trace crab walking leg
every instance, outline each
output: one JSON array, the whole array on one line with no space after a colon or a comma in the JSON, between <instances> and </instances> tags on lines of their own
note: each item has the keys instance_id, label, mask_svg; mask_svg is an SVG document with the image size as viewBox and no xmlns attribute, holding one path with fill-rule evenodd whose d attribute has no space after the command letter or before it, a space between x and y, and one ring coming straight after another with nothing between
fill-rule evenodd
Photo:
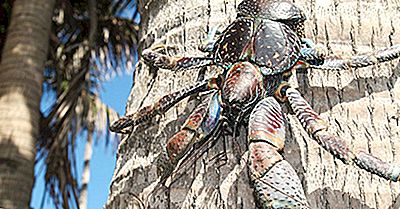
<instances>
[{"instance_id":1,"label":"crab walking leg","mask_svg":"<svg viewBox=\"0 0 400 209\"><path fill-rule=\"evenodd\" d=\"M280 104L272 97L268 97L259 102L253 110L250 116L249 123L249 134L248 134L250 158L249 159L249 170L251 179L253 183L256 195L261 208L309 208L301 183L293 167L281 156L280 151L284 148L285 132L284 120Z\"/></svg>"},{"instance_id":2,"label":"crab walking leg","mask_svg":"<svg viewBox=\"0 0 400 209\"><path fill-rule=\"evenodd\" d=\"M196 93L202 92L218 88L219 78L211 78L211 79L203 81L198 82L193 85L170 94L164 96L154 104L144 107L132 114L124 116L115 121L110 125L109 129L114 132L125 133L124 129L131 126L135 126L141 123L148 121L155 116L165 113L169 109L176 104L185 98Z\"/></svg>"},{"instance_id":3,"label":"crab walking leg","mask_svg":"<svg viewBox=\"0 0 400 209\"><path fill-rule=\"evenodd\" d=\"M312 65L309 67L313 68L327 70L340 70L352 68L358 68L365 67L376 64L392 60L400 57L400 45L395 45L390 47L378 50L374 52L362 55L353 56L347 59L342 58L338 57L327 57L322 65Z\"/></svg>"},{"instance_id":4,"label":"crab walking leg","mask_svg":"<svg viewBox=\"0 0 400 209\"><path fill-rule=\"evenodd\" d=\"M219 100L219 93L214 93L208 95L192 112L189 116L179 132L178 132L168 140L167 145L167 151L170 159L173 164L176 164L184 155L190 146L206 137L216 127L221 115L221 106Z\"/></svg>"},{"instance_id":5,"label":"crab walking leg","mask_svg":"<svg viewBox=\"0 0 400 209\"><path fill-rule=\"evenodd\" d=\"M142 52L142 57L146 63L153 65L153 66L165 69L177 70L190 69L197 68L205 66L213 65L213 59L208 57L173 57L153 51L151 49L147 49Z\"/></svg>"},{"instance_id":6,"label":"crab walking leg","mask_svg":"<svg viewBox=\"0 0 400 209\"><path fill-rule=\"evenodd\" d=\"M293 88L290 88L285 91L290 105L299 120L310 136L334 156L347 164L351 164L353 163L365 170L391 181L400 181L400 166L392 165L364 151L354 151L350 149L343 139L328 133L327 129L328 127L325 122L320 117L310 106L304 99L298 91Z\"/></svg>"}]
</instances>

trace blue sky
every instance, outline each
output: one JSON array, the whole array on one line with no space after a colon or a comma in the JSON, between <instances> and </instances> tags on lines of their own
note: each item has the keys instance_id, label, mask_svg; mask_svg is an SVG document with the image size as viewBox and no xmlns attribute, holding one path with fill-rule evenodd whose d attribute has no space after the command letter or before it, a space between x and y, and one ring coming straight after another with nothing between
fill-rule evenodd
<instances>
[{"instance_id":1,"label":"blue sky","mask_svg":"<svg viewBox=\"0 0 400 209\"><path fill-rule=\"evenodd\" d=\"M94 147L92 159L90 166L91 175L88 190L88 209L101 209L106 202L110 184L115 165L115 159L116 151L112 145L107 147L105 145L105 140L100 139ZM103 83L102 100L105 103L115 110L122 116L125 112L126 103L132 84L132 74L126 74L114 78L111 80ZM43 172L36 179L36 181L32 195L31 207L35 209L53 209L54 207L51 199L47 197L43 208L41 208L42 197L44 193L44 187ZM83 156L85 141L84 136L77 139L77 145L78 149L77 154L77 160L78 174L81 174L83 163ZM40 169L40 165L35 167ZM80 180L80 175L78 179Z\"/></svg>"}]
</instances>

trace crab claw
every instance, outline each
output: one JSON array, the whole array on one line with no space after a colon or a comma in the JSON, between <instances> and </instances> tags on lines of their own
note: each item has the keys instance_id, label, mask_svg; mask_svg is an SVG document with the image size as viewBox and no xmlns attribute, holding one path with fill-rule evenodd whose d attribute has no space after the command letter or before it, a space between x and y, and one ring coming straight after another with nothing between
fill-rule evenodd
<instances>
[{"instance_id":1,"label":"crab claw","mask_svg":"<svg viewBox=\"0 0 400 209\"><path fill-rule=\"evenodd\" d=\"M125 134L129 133L130 131L129 132L126 128L130 126L131 125L131 121L129 117L124 116L120 118L113 122L112 123L109 127L109 130L113 132Z\"/></svg>"},{"instance_id":2,"label":"crab claw","mask_svg":"<svg viewBox=\"0 0 400 209\"><path fill-rule=\"evenodd\" d=\"M153 64L155 59L159 56L159 53L157 53L153 51L150 49L146 49L142 52L142 56L141 56L146 63Z\"/></svg>"},{"instance_id":3,"label":"crab claw","mask_svg":"<svg viewBox=\"0 0 400 209\"><path fill-rule=\"evenodd\" d=\"M145 62L156 67L166 69L173 69L176 65L176 58L170 57L166 55L155 52L150 49L147 49L142 52L142 57Z\"/></svg>"}]
</instances>

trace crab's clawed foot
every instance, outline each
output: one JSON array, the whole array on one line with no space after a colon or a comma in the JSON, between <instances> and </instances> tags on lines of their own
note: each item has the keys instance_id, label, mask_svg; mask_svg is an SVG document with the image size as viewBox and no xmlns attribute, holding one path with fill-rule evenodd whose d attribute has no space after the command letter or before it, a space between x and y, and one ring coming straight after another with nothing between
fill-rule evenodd
<instances>
[{"instance_id":1,"label":"crab's clawed foot","mask_svg":"<svg viewBox=\"0 0 400 209\"><path fill-rule=\"evenodd\" d=\"M110 131L123 134L127 134L131 132L130 127L134 127L138 125L149 121L153 117L157 114L158 106L147 106L143 108L142 108L138 111L132 114L124 116L118 119L111 124L109 128Z\"/></svg>"},{"instance_id":2,"label":"crab's clawed foot","mask_svg":"<svg viewBox=\"0 0 400 209\"><path fill-rule=\"evenodd\" d=\"M147 49L142 52L142 57L146 63L155 67L166 69L175 70L182 70L187 69L185 70L201 67L210 65L214 64L212 58L204 57L173 57L162 54L157 52L150 49Z\"/></svg>"},{"instance_id":3,"label":"crab's clawed foot","mask_svg":"<svg viewBox=\"0 0 400 209\"><path fill-rule=\"evenodd\" d=\"M129 116L124 116L120 118L113 122L112 123L109 128L110 131L123 134L127 134L130 133L130 130L127 129L127 127L131 126L131 120Z\"/></svg>"},{"instance_id":4,"label":"crab's clawed foot","mask_svg":"<svg viewBox=\"0 0 400 209\"><path fill-rule=\"evenodd\" d=\"M176 67L176 64L177 58L171 57L168 56L151 50L152 49L147 49L142 52L142 57L146 63L159 68L168 69L172 69Z\"/></svg>"}]
</instances>

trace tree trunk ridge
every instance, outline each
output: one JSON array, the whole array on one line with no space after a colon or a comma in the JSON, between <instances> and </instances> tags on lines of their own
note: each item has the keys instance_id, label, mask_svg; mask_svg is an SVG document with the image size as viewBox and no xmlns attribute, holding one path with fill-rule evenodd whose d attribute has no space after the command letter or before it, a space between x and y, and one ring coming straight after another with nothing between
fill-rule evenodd
<instances>
[{"instance_id":1,"label":"tree trunk ridge","mask_svg":"<svg viewBox=\"0 0 400 209\"><path fill-rule=\"evenodd\" d=\"M142 128L122 140L118 152L117 163L106 208L255 208L255 202L247 171L245 133L235 139L229 137L225 139L221 138L177 179L167 186L156 185L162 167L165 163L165 145L168 138L178 131L187 116L196 104L198 98L192 98L177 105L146 129ZM400 164L399 121L400 109L399 66L398 60L371 67L341 71L314 70L304 73L297 73L297 79L292 80L292 85L296 86L310 104L330 125L328 132L343 138L353 150L362 149L388 162ZM382 209L400 209L400 184L391 182L370 174L353 165L345 165L339 160L335 159L308 136L294 115L287 114L286 146L283 154L296 170L301 180L311 208L338 209L356 208L365 209L377 208ZM302 0L296 2L305 12L308 18L306 28L306 36L316 42L326 45L331 53L344 56L366 52L400 43L399 1L372 1ZM141 47L144 49L161 43L176 47L167 51L172 55L203 56L196 48L206 38L208 30L219 25L221 30L236 18L235 8L240 1L226 0L204 1L187 1L183 0L167 1L143 0L140 4L142 16ZM135 80L127 106L127 114L132 113L141 107L151 104L163 95L183 88L196 80L200 70L178 72L151 69L141 62L136 67ZM214 74L216 69L212 68L206 71L206 78ZM290 114L288 107L283 109Z\"/></svg>"}]
</instances>

